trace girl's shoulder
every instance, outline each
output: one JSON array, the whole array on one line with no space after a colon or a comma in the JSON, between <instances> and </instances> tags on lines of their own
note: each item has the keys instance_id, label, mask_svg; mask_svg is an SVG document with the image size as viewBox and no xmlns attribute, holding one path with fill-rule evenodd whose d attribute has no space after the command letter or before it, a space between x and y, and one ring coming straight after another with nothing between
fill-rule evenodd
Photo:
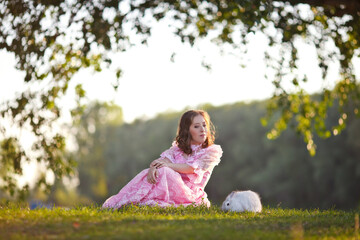
<instances>
[{"instance_id":1,"label":"girl's shoulder","mask_svg":"<svg viewBox=\"0 0 360 240\"><path fill-rule=\"evenodd\" d=\"M220 145L216 144L213 144L206 148L207 149L213 151L222 151L222 149Z\"/></svg>"},{"instance_id":2,"label":"girl's shoulder","mask_svg":"<svg viewBox=\"0 0 360 240\"><path fill-rule=\"evenodd\" d=\"M215 155L220 158L222 156L223 152L223 151L220 145L216 144L214 144L210 145L210 146L206 148L206 152L211 153L209 154Z\"/></svg>"},{"instance_id":3,"label":"girl's shoulder","mask_svg":"<svg viewBox=\"0 0 360 240\"><path fill-rule=\"evenodd\" d=\"M212 157L219 158L222 156L223 152L221 146L217 144L213 144L205 148L202 148L201 145L192 145L191 147L193 152L189 157L195 158L208 157ZM184 157L184 153L183 152L177 145L175 141L174 141L170 149L174 156L178 158Z\"/></svg>"},{"instance_id":4,"label":"girl's shoulder","mask_svg":"<svg viewBox=\"0 0 360 240\"><path fill-rule=\"evenodd\" d=\"M213 144L205 148L199 147L198 146L194 148L193 147L194 155L197 158L203 158L201 157L209 158L207 157L215 158L219 158L221 157L223 152L221 146L216 144Z\"/></svg>"}]
</instances>

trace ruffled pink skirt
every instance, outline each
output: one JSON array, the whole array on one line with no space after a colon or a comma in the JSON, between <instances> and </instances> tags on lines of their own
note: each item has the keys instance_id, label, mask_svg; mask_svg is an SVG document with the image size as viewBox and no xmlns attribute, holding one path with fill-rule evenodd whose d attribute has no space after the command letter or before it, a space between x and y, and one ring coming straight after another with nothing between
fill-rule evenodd
<instances>
[{"instance_id":1,"label":"ruffled pink skirt","mask_svg":"<svg viewBox=\"0 0 360 240\"><path fill-rule=\"evenodd\" d=\"M169 206L181 206L179 205L187 206L192 204L195 205L201 205L203 204L210 208L210 203L205 192L199 187L194 186L191 182L187 181L186 174L181 174L167 167L158 169L158 176L156 184L150 184L147 180L148 169L145 169L136 176L125 186L120 190L118 194L114 195L107 199L103 205L103 208L119 208L124 205L130 204L134 204L156 206L166 207Z\"/></svg>"}]
</instances>

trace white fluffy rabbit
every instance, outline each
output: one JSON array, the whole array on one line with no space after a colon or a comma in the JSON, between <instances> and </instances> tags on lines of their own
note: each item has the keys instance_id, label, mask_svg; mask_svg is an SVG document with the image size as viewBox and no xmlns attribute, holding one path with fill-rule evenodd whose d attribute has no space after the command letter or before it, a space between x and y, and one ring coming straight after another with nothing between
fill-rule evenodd
<instances>
[{"instance_id":1,"label":"white fluffy rabbit","mask_svg":"<svg viewBox=\"0 0 360 240\"><path fill-rule=\"evenodd\" d=\"M225 211L231 211L242 212L246 211L253 212L261 212L262 210L262 206L259 195L256 193L252 191L248 190L249 191L234 191L228 195L222 205L222 210Z\"/></svg>"}]
</instances>

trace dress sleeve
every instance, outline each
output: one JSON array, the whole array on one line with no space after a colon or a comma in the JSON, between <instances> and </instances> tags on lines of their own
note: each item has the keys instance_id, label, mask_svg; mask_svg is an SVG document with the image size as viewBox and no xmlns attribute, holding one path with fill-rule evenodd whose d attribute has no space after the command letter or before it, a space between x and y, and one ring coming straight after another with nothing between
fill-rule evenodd
<instances>
[{"instance_id":1,"label":"dress sleeve","mask_svg":"<svg viewBox=\"0 0 360 240\"><path fill-rule=\"evenodd\" d=\"M220 163L220 159L222 155L223 151L219 145L212 145L205 149L202 149L198 156L195 156L192 161L188 161L187 164L194 168L194 173L195 177L196 178L192 179L195 184L200 183L205 186L209 179L214 167Z\"/></svg>"},{"instance_id":2,"label":"dress sleeve","mask_svg":"<svg viewBox=\"0 0 360 240\"><path fill-rule=\"evenodd\" d=\"M212 171L214 167L220 163L220 159L222 155L223 152L220 146L218 145L213 145L209 147L208 148L204 155L203 155L195 162L198 162L199 168L200 168L204 171Z\"/></svg>"},{"instance_id":3,"label":"dress sleeve","mask_svg":"<svg viewBox=\"0 0 360 240\"><path fill-rule=\"evenodd\" d=\"M163 159L167 158L168 159L172 162L175 163L175 154L177 146L173 143L172 147L171 147L163 152L163 153L160 154L160 158Z\"/></svg>"}]
</instances>

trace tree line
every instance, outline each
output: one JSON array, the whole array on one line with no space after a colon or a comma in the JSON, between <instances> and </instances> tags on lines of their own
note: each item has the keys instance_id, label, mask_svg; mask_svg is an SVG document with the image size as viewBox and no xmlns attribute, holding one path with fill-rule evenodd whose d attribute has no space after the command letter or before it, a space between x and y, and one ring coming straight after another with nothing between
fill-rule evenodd
<instances>
[{"instance_id":1,"label":"tree line","mask_svg":"<svg viewBox=\"0 0 360 240\"><path fill-rule=\"evenodd\" d=\"M266 101L247 103L237 103L217 107L209 105L204 105L199 107L208 111L217 130L216 143L221 145L224 153L221 162L215 169L205 190L213 204L220 204L231 191L250 189L259 193L264 205L301 208L355 208L360 206L360 130L360 121L349 114L347 121L347 128L338 136L328 139L315 139L318 143L316 156L311 156L304 145L304 141L293 131L286 130L279 138L270 141L267 136L269 129L262 126L259 120L266 112ZM138 173L145 168L165 150L170 147L175 137L178 121L183 112L170 112L161 114L150 120L137 120L132 123L123 123L121 107L114 105L98 103L93 103L85 112L76 128L76 136L78 147L77 152L71 153L78 163L77 171L80 182L76 190L81 199L100 204L109 196L115 194L130 180ZM335 106L330 109L326 123L330 126L339 119L337 110ZM54 187L52 197L59 188Z\"/></svg>"}]
</instances>

